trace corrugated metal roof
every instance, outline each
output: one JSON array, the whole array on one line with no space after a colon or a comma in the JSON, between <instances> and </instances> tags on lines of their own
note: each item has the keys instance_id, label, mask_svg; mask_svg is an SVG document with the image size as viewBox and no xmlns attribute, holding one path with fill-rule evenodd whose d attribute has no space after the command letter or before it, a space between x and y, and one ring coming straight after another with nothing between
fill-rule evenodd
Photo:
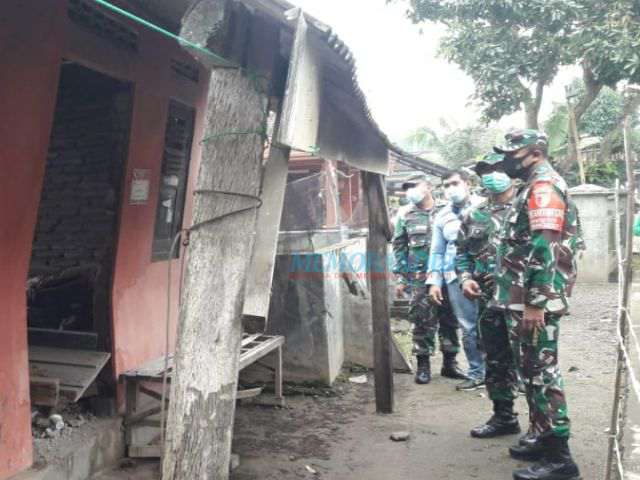
<instances>
[{"instance_id":1,"label":"corrugated metal roof","mask_svg":"<svg viewBox=\"0 0 640 480\"><path fill-rule=\"evenodd\" d=\"M374 118L369 107L366 97L359 84L357 67L354 55L350 49L331 28L331 27L305 12L305 17L312 30L326 45L335 58L335 64L349 77L351 84L351 93L357 102L359 113L368 124L372 130L387 146L391 154L398 158L402 163L442 177L450 169L411 154L391 142ZM182 17L195 0L130 0L131 3L158 17L169 26L179 26ZM296 24L295 20L288 20L284 13L298 8L286 0L238 0L263 15L270 17L291 32L295 32Z\"/></svg>"}]
</instances>

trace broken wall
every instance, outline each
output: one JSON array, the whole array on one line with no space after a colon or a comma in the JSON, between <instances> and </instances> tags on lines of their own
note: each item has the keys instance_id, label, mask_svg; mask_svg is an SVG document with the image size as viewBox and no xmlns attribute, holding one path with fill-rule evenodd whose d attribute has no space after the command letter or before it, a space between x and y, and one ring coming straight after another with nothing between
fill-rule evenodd
<instances>
[{"instance_id":1,"label":"broken wall","mask_svg":"<svg viewBox=\"0 0 640 480\"><path fill-rule=\"evenodd\" d=\"M131 101L129 90L123 85L123 91L113 90L113 84L95 88L79 81L99 81L102 76L78 66L67 65L63 70L46 165L46 170L39 207L30 268L30 276L59 272L67 268L90 264L107 267L114 253L116 228L123 169L126 157Z\"/></svg>"}]
</instances>

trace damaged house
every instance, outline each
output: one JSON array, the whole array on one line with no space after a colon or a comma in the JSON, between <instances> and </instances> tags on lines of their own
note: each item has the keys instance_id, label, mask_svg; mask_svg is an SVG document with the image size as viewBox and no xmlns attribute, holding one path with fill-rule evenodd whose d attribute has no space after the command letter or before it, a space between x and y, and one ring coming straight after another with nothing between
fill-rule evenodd
<instances>
[{"instance_id":1,"label":"damaged house","mask_svg":"<svg viewBox=\"0 0 640 480\"><path fill-rule=\"evenodd\" d=\"M33 462L32 411L94 398L103 408L124 412L126 399L122 375L164 357L167 308L169 304L170 352L174 348L180 284L167 281L168 265L179 272L189 247L171 248L178 233L194 223L194 193L207 147L206 131L211 71L226 65L204 62L178 39L185 16L193 12L193 0L7 0L0 23L0 106L6 117L0 131L2 165L0 250L3 334L0 339L0 480L29 468ZM365 197L377 199L379 212L385 206L382 176L386 174L391 146L370 115L356 81L353 55L326 25L304 15L282 0L244 0L229 2L229 30L218 52L267 85L260 87L276 128L258 132L270 141L260 165L262 207L257 211L257 237L249 269L243 309L246 322L295 344L290 325L280 323L271 297L276 258L286 250L279 230L292 218L283 213L286 186L307 167L343 177L336 181L340 194L325 205L319 225L335 230L323 247L346 241L339 218L351 217L353 230L370 227L372 217L355 210ZM345 356L328 355L326 380L330 382ZM289 153L302 152L302 157L289 168ZM99 463L88 465L86 474L105 465ZM284 242L295 241L295 228ZM359 249L369 250L361 235ZM326 165L314 159L318 151Z\"/></svg>"}]
</instances>

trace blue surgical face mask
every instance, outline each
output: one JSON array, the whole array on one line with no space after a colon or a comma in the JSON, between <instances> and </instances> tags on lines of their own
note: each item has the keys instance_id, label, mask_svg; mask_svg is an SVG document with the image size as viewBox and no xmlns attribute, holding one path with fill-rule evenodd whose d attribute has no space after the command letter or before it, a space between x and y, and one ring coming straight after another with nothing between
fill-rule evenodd
<instances>
[{"instance_id":1,"label":"blue surgical face mask","mask_svg":"<svg viewBox=\"0 0 640 480\"><path fill-rule=\"evenodd\" d=\"M409 189L406 192L406 197L408 201L414 204L417 204L423 201L426 195L422 190L417 187L414 187Z\"/></svg>"},{"instance_id":2,"label":"blue surgical face mask","mask_svg":"<svg viewBox=\"0 0 640 480\"><path fill-rule=\"evenodd\" d=\"M495 194L499 194L504 192L509 189L512 183L510 177L506 173L502 172L495 171L488 174L482 175L482 185L490 192Z\"/></svg>"},{"instance_id":3,"label":"blue surgical face mask","mask_svg":"<svg viewBox=\"0 0 640 480\"><path fill-rule=\"evenodd\" d=\"M464 186L460 185L450 187L445 190L445 196L454 204L459 204L463 202L467 197L467 191Z\"/></svg>"}]
</instances>

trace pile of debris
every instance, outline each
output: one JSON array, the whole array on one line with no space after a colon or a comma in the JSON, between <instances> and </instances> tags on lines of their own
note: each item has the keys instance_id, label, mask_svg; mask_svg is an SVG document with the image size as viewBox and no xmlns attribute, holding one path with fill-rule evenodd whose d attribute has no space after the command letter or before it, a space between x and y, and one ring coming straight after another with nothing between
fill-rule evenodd
<instances>
[{"instance_id":1,"label":"pile of debris","mask_svg":"<svg viewBox=\"0 0 640 480\"><path fill-rule=\"evenodd\" d=\"M76 403L67 403L64 407L57 409L52 409L44 407L34 408L32 412L32 435L34 438L53 439L69 434L75 429L79 429L84 425L91 422L96 418L93 412Z\"/></svg>"}]
</instances>

